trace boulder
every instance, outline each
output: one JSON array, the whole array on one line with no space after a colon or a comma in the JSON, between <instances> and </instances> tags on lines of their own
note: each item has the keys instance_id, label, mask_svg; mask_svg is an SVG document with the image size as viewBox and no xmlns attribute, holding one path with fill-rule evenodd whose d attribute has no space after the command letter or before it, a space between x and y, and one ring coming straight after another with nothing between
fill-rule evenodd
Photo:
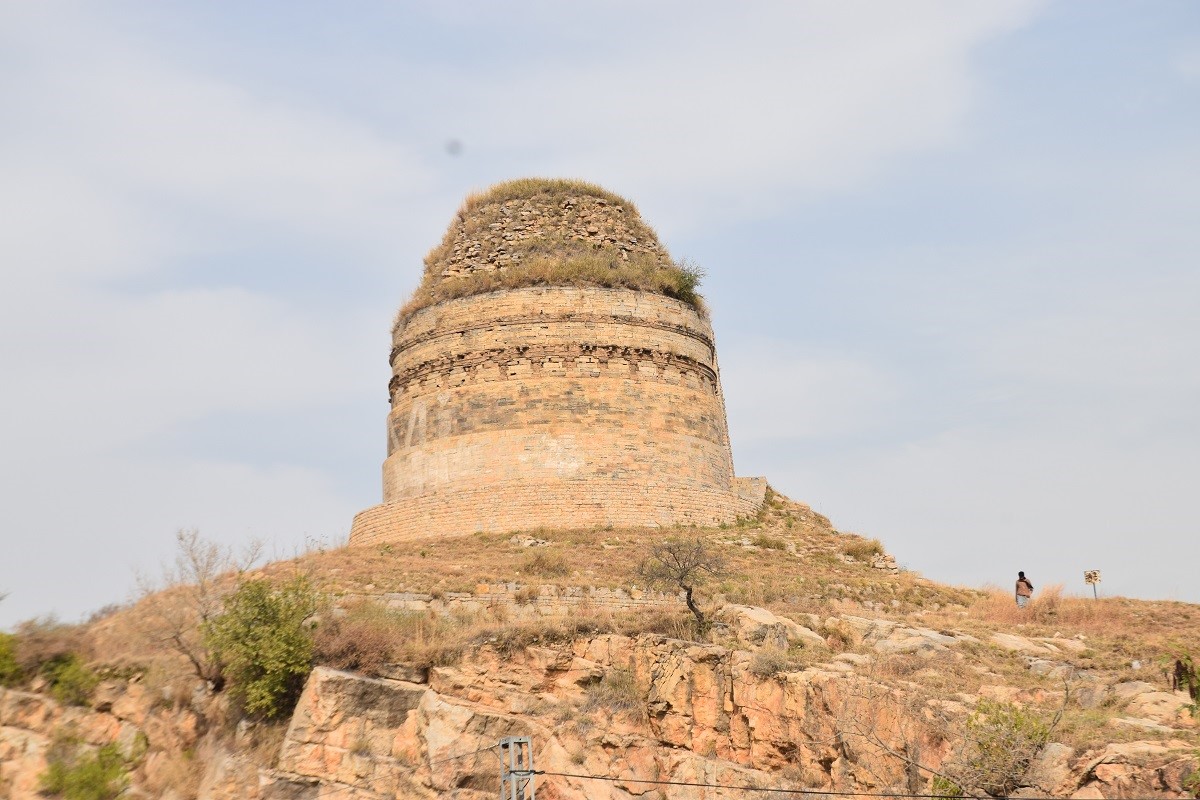
<instances>
[{"instance_id":1,"label":"boulder","mask_svg":"<svg viewBox=\"0 0 1200 800\"><path fill-rule=\"evenodd\" d=\"M738 641L749 646L771 645L785 650L790 643L798 643L804 646L825 647L825 640L820 635L788 618L779 616L768 610L757 607L728 604L722 607L716 615L716 619L729 625Z\"/></svg>"}]
</instances>

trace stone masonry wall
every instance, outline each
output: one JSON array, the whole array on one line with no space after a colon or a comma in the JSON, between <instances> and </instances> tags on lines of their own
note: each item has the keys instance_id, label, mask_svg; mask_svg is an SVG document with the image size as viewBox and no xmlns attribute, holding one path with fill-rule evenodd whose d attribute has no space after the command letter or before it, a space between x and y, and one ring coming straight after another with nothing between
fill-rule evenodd
<instances>
[{"instance_id":1,"label":"stone masonry wall","mask_svg":"<svg viewBox=\"0 0 1200 800\"><path fill-rule=\"evenodd\" d=\"M476 271L492 271L520 261L530 241L556 237L594 248L612 248L627 258L630 253L638 253L660 261L665 268L672 262L651 228L643 222L634 209L608 199L581 192L562 197L550 195L487 201L455 220L441 245L432 252L427 260L427 271L440 278L462 277Z\"/></svg>"},{"instance_id":2,"label":"stone masonry wall","mask_svg":"<svg viewBox=\"0 0 1200 800\"><path fill-rule=\"evenodd\" d=\"M517 483L477 490L426 495L371 507L355 516L350 535L351 546L415 540L435 535L462 535L477 532L502 532L538 529L577 529L597 527L671 527L677 525L715 526L755 514L762 505L763 496L744 496L732 491L697 489L642 490L618 484L600 485L582 482L572 485L549 486Z\"/></svg>"},{"instance_id":3,"label":"stone masonry wall","mask_svg":"<svg viewBox=\"0 0 1200 800\"><path fill-rule=\"evenodd\" d=\"M356 516L351 536L352 544L417 537L434 532L453 534L552 527L714 525L756 512L763 490L735 483L711 328L689 305L663 296L623 289L540 287L497 292L449 301L421 310L395 331L383 504Z\"/></svg>"}]
</instances>

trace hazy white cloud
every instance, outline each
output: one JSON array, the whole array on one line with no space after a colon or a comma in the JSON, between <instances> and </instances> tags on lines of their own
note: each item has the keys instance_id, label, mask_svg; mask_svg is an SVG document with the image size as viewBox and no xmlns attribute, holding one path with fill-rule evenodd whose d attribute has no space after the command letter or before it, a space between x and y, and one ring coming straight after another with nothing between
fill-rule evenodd
<instances>
[{"instance_id":1,"label":"hazy white cloud","mask_svg":"<svg viewBox=\"0 0 1200 800\"><path fill-rule=\"evenodd\" d=\"M1038 20L1039 1L987 3L618 4L606 6L438 4L362 7L363 25L429 26L423 47L329 45L321 36L282 55L247 33L234 43L201 26L189 31L187 55L113 12L66 4L10 4L0 9L5 124L0 127L0 253L0 367L8 379L0 428L0 476L7 482L0 529L22 533L20 557L0 560L0 625L56 606L69 615L120 597L133 567L162 559L176 527L194 525L224 542L264 535L285 543L341 531L377 491L349 497L331 468L172 449L173 437L219 415L295 414L297 429L327 423L324 409L366 394L383 399L388 312L402 297L373 298L363 285L390 269L409 287L462 192L519 174L566 174L597 181L635 199L670 241L716 225L738 237L764 291L801 259L802 244L765 255L740 225L752 219L788 226L793 208L870 191L907 159L987 142L1003 153L976 152L995 188L1041 210L1004 241L889 253L888 307L873 310L912 334L904 363L893 362L887 326L857 311L854 342L720 328L722 373L739 471L758 473L847 526L884 539L903 561L948 581L1004 580L1017 567L1051 583L1093 566L1107 569L1110 590L1175 592L1147 563L1120 558L1130 538L1165 553L1183 537L1197 465L1197 283L1193 266L1196 153L1057 118L1077 154L998 146L978 130L996 86L981 86L980 52ZM444 135L463 139L466 154L452 160L440 150ZM1190 49L1173 62L1182 80L1198 75ZM382 437L355 445L366 463L379 458ZM254 48L256 57L223 67L235 47ZM289 291L306 280L312 299L301 305ZM276 71L253 68L304 53Z\"/></svg>"},{"instance_id":2,"label":"hazy white cloud","mask_svg":"<svg viewBox=\"0 0 1200 800\"><path fill-rule=\"evenodd\" d=\"M5 289L0 295L0 367L8 377L0 428L6 495L0 526L24 538L22 557L0 564L0 588L13 593L0 609L7 619L49 610L48 602L68 614L103 603L128 583L131 565L160 559L176 526L202 524L213 538L268 535L294 542L301 531L346 530L354 501L339 496L334 477L287 465L266 467L144 454L153 439L217 413L318 407L359 392L363 373L378 378L385 321L312 314L271 293L241 287L225 235L245 237L247 229L317 247L334 241L346 255L347 281L362 253L390 250L405 232L403 213L431 179L402 144L349 118L283 103L176 67L144 51L84 10L47 6L5 9L2 39L12 45L9 72L20 77L0 86L12 122L0 131L0 209L6 220L0 239ZM212 286L172 286L171 272L201 257L231 262ZM152 279L145 289L122 289L119 280ZM287 287L289 264L275 264L279 287ZM48 591L52 581L71 591Z\"/></svg>"},{"instance_id":3,"label":"hazy white cloud","mask_svg":"<svg viewBox=\"0 0 1200 800\"><path fill-rule=\"evenodd\" d=\"M890 411L901 391L898 379L866 361L842 354L801 348L793 342L774 340L750 340L721 351L722 381L732 436L738 443L783 442L790 440L825 439L854 436L878 430L889 422Z\"/></svg>"}]
</instances>

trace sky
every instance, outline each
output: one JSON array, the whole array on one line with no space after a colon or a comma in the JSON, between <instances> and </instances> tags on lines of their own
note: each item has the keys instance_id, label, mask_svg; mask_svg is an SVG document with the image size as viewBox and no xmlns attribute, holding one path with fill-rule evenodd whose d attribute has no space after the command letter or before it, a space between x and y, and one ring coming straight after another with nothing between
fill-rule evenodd
<instances>
[{"instance_id":1,"label":"sky","mask_svg":"<svg viewBox=\"0 0 1200 800\"><path fill-rule=\"evenodd\" d=\"M1103 594L1200 602L1200 535L1193 507L1200 470L1200 6L1194 2L857 2L616 2L70 3L0 3L0 481L0 628L46 613L71 621L131 596L136 577L170 560L179 528L231 545L261 538L275 557L344 540L354 513L380 501L390 323L466 193L520 176L581 177L632 199L673 254L701 265L714 322L738 475L766 475L777 490L829 516L837 528L880 539L903 566L948 584L1009 586L1020 568L1036 583L1082 593L1084 569L1101 569Z\"/></svg>"}]
</instances>

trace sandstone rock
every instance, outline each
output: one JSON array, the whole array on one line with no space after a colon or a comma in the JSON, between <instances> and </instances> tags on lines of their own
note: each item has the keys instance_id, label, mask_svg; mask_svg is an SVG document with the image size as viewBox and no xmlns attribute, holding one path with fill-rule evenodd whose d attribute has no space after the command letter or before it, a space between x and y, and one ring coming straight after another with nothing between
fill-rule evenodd
<instances>
[{"instance_id":1,"label":"sandstone rock","mask_svg":"<svg viewBox=\"0 0 1200 800\"><path fill-rule=\"evenodd\" d=\"M1030 768L1029 779L1032 784L1043 792L1058 794L1075 788L1077 781L1072 769L1071 762L1075 755L1075 749L1060 743L1051 742L1044 747Z\"/></svg>"},{"instance_id":2,"label":"sandstone rock","mask_svg":"<svg viewBox=\"0 0 1200 800\"><path fill-rule=\"evenodd\" d=\"M755 607L729 604L722 607L717 613L716 618L730 626L739 641L750 646L772 645L785 650L792 641L806 646L825 647L825 640L820 635L788 618L779 616L766 609Z\"/></svg>"},{"instance_id":3,"label":"sandstone rock","mask_svg":"<svg viewBox=\"0 0 1200 800\"><path fill-rule=\"evenodd\" d=\"M1176 724L1182 722L1179 712L1191 704L1190 696L1183 692L1176 693L1159 691L1152 691L1139 694L1134 697L1126 708L1126 712L1132 717L1142 718L1165 725Z\"/></svg>"},{"instance_id":4,"label":"sandstone rock","mask_svg":"<svg viewBox=\"0 0 1200 800\"><path fill-rule=\"evenodd\" d=\"M1174 732L1172 728L1166 726L1147 719L1141 719L1130 717L1119 717L1110 719L1108 724L1113 727L1129 727L1161 733L1170 733Z\"/></svg>"},{"instance_id":5,"label":"sandstone rock","mask_svg":"<svg viewBox=\"0 0 1200 800\"><path fill-rule=\"evenodd\" d=\"M1159 689L1155 685L1142 681L1131 681L1115 684L1112 688L1112 694L1120 701L1128 701L1141 694L1157 691Z\"/></svg>"},{"instance_id":6,"label":"sandstone rock","mask_svg":"<svg viewBox=\"0 0 1200 800\"><path fill-rule=\"evenodd\" d=\"M994 633L991 638L992 642L1006 649L1024 653L1039 654L1048 654L1055 651L1046 643L1037 643L1025 637L1013 634L999 633Z\"/></svg>"}]
</instances>

